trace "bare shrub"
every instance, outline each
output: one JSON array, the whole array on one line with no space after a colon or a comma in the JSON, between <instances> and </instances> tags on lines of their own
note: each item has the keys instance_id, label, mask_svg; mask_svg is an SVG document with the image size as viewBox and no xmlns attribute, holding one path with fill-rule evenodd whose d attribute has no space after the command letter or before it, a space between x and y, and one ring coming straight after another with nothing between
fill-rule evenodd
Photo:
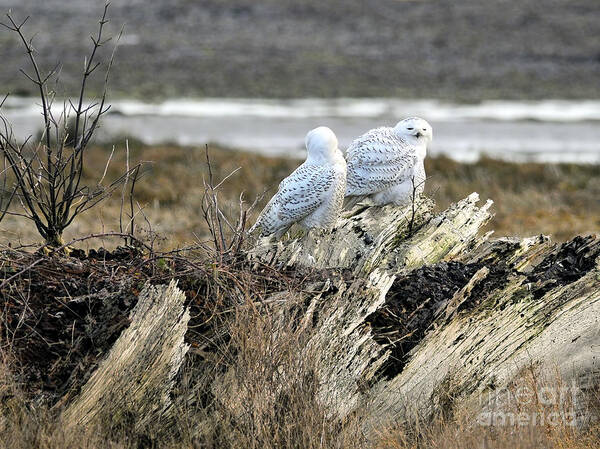
<instances>
[{"instance_id":1,"label":"bare shrub","mask_svg":"<svg viewBox=\"0 0 600 449\"><path fill-rule=\"evenodd\" d=\"M104 173L95 186L82 185L82 180L86 151L102 117L111 107L105 103L110 71L113 64L116 44L108 61L99 61L100 49L112 39L104 37L104 28L107 22L108 5L106 3L96 34L91 36L92 46L89 54L86 58L79 91L75 100L64 100L57 115L54 105L56 92L49 87L49 82L57 74L57 67L45 74L36 61L33 39L26 36L23 29L28 19L17 21L11 14L7 13L8 23L4 27L17 34L26 51L32 72L20 71L36 86L39 96L43 121L43 130L38 142L33 142L31 137L22 142L16 142L11 125L5 117L0 116L0 152L14 178L16 197L21 205L20 212L10 211L6 213L23 216L32 221L48 246L57 247L63 245L62 236L63 232L79 214L93 207L113 192L130 173L126 173L104 186ZM105 67L104 83L100 97L88 104L85 100L90 79L101 66ZM130 171L137 170L134 166Z\"/></svg>"},{"instance_id":2,"label":"bare shrub","mask_svg":"<svg viewBox=\"0 0 600 449\"><path fill-rule=\"evenodd\" d=\"M17 192L17 187L13 185L12 189L8 189L9 180L8 173L10 169L8 162L7 157L3 155L2 160L2 165L0 168L0 222L2 221L8 211L8 210L16 192ZM7 97L5 97L3 101L0 102L0 110L3 104Z\"/></svg>"},{"instance_id":3,"label":"bare shrub","mask_svg":"<svg viewBox=\"0 0 600 449\"><path fill-rule=\"evenodd\" d=\"M229 221L219 206L219 198L218 191L220 186L240 169L236 169L216 184L214 178L212 166L209 154L208 145L205 146L206 162L208 170L208 180L203 178L204 190L204 194L202 200L202 213L210 233L212 241L213 247L211 252L222 262L225 258L235 257L239 252L244 242L247 213L243 206L243 192L239 197L239 216L234 224Z\"/></svg>"}]
</instances>

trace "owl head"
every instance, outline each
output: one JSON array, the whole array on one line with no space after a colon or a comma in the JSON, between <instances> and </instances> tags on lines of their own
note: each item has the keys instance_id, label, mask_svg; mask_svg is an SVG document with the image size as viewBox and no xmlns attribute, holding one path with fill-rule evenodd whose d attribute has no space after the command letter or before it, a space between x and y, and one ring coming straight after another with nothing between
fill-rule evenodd
<instances>
[{"instance_id":1,"label":"owl head","mask_svg":"<svg viewBox=\"0 0 600 449\"><path fill-rule=\"evenodd\" d=\"M400 136L410 141L414 141L427 144L432 141L432 128L430 124L423 119L416 117L409 117L399 122L394 129Z\"/></svg>"},{"instance_id":2,"label":"owl head","mask_svg":"<svg viewBox=\"0 0 600 449\"><path fill-rule=\"evenodd\" d=\"M309 155L313 154L316 155L326 155L335 153L338 149L338 141L336 136L330 128L323 126L314 129L308 132L305 139L305 144Z\"/></svg>"}]
</instances>

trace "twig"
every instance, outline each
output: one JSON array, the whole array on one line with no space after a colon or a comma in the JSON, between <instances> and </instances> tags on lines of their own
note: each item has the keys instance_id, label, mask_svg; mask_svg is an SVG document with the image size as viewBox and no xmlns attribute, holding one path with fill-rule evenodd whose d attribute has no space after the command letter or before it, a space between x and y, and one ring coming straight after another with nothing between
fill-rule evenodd
<instances>
[{"instance_id":1,"label":"twig","mask_svg":"<svg viewBox=\"0 0 600 449\"><path fill-rule=\"evenodd\" d=\"M411 178L412 189L411 198L411 217L409 222L408 231L408 235L411 236L413 231L414 222L416 217L416 214L421 206L422 204L416 205L416 198L418 194L417 192L419 188L424 184L425 180L421 181L419 184L415 184L414 174Z\"/></svg>"}]
</instances>

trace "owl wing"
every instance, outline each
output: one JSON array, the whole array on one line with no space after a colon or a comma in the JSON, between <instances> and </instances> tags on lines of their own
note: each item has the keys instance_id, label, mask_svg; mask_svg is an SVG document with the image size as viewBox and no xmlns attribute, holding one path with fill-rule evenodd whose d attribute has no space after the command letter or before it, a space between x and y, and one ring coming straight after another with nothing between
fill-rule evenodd
<instances>
[{"instance_id":1,"label":"owl wing","mask_svg":"<svg viewBox=\"0 0 600 449\"><path fill-rule=\"evenodd\" d=\"M365 195L375 193L411 178L417 159L416 149L394 133L391 128L378 128L367 133L355 140L347 150L347 161L348 167L346 196Z\"/></svg>"},{"instance_id":2,"label":"owl wing","mask_svg":"<svg viewBox=\"0 0 600 449\"><path fill-rule=\"evenodd\" d=\"M331 190L336 180L336 173L333 167L303 164L280 183L278 191L263 210L253 228L260 227L264 234L269 234L288 227L315 211L331 194Z\"/></svg>"}]
</instances>

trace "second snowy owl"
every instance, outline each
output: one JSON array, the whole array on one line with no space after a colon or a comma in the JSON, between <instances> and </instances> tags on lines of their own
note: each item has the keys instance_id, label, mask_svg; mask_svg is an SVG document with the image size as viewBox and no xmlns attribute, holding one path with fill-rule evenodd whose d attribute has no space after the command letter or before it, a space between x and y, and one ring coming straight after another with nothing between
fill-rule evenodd
<instances>
[{"instance_id":1,"label":"second snowy owl","mask_svg":"<svg viewBox=\"0 0 600 449\"><path fill-rule=\"evenodd\" d=\"M346 184L346 162L338 146L337 138L331 129L324 127L319 127L310 131L306 136L305 142L308 154L305 162L280 183L278 191L272 198L261 213L256 223L250 230L261 229L261 235L274 234L279 239L295 222L306 228L321 228L328 229L333 227L342 209Z\"/></svg>"},{"instance_id":2,"label":"second snowy owl","mask_svg":"<svg viewBox=\"0 0 600 449\"><path fill-rule=\"evenodd\" d=\"M346 196L362 198L368 197L377 205L383 205L391 203L402 206L410 203L415 195L422 193L426 177L424 163L428 143L432 140L432 129L428 122L420 118L412 117L401 121L394 127L382 127L369 131L353 141L347 151L347 179Z\"/></svg>"}]
</instances>

